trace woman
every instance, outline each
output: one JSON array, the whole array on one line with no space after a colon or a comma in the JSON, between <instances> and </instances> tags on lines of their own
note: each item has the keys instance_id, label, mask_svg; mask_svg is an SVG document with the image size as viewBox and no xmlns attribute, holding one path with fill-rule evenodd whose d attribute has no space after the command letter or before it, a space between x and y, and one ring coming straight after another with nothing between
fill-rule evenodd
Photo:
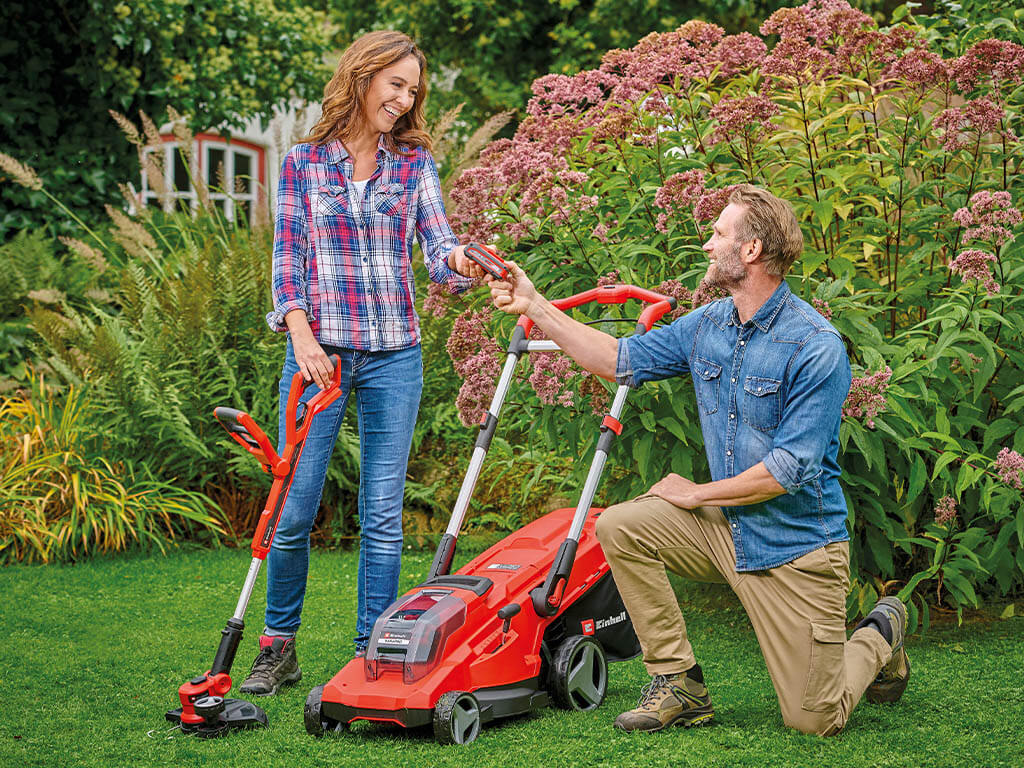
<instances>
[{"instance_id":1,"label":"woman","mask_svg":"<svg viewBox=\"0 0 1024 768\"><path fill-rule=\"evenodd\" d=\"M283 445L285 407L290 381L297 370L317 385L308 387L304 400L328 385L333 373L331 354L340 356L342 396L312 423L267 561L267 607L260 651L240 691L267 696L302 678L294 649L307 579L310 531L317 513L327 468L350 393L356 393L361 453L358 512L361 531L357 586L358 604L355 644L357 654L364 652L375 620L396 597L402 545L402 515L404 480L422 384L422 367L411 258L414 235L418 238L431 279L459 291L468 289L481 270L466 258L447 221L423 117L427 81L425 57L409 37L396 31L376 31L359 38L345 51L325 92L321 117L308 140L292 148L285 157L278 186L273 259L274 310L266 317L273 330L289 334L280 388L279 439Z\"/></svg>"}]
</instances>

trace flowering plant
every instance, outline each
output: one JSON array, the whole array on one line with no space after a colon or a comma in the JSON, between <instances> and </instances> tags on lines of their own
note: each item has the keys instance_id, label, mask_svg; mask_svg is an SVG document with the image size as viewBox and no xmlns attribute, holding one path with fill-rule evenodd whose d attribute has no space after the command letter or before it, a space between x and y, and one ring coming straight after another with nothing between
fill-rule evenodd
<instances>
[{"instance_id":1,"label":"flowering plant","mask_svg":"<svg viewBox=\"0 0 1024 768\"><path fill-rule=\"evenodd\" d=\"M774 13L755 34L727 35L716 25L692 20L673 32L649 35L629 50L610 50L596 70L540 78L514 137L494 142L454 184L454 225L467 238L488 241L519 262L550 297L589 289L615 270L618 280L669 292L688 310L715 298L701 281L707 265L700 247L735 183L758 183L791 202L804 231L805 250L788 277L792 290L814 304L844 336L856 372L840 431L854 551L850 615L869 609L880 592L898 591L909 600L932 584L943 609L977 606L980 594L1009 594L1024 584L1024 507L1015 459L1024 448L1019 412L1024 408L1024 257L1017 241L1022 195L1018 140L1024 96L1024 46L1000 40L983 27L955 34L951 19L903 17L886 29L842 0L815 0ZM610 501L643 492L670 471L706 479L692 387L676 379L645 387L634 395L604 494ZM585 456L593 441L560 407L605 402L574 366L537 361L530 379L540 397L535 412L518 425L568 455ZM480 345L467 384L465 422L477 422L488 397L500 351ZM491 337L509 337L511 318L466 314ZM927 620L928 603L912 600L912 621ZM604 318L623 317L612 307Z\"/></svg>"}]
</instances>

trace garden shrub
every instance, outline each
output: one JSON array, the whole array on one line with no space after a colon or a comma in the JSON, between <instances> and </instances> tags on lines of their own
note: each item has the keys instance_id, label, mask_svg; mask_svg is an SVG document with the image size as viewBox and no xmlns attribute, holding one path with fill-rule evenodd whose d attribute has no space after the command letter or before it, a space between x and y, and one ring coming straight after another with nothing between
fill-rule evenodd
<instances>
[{"instance_id":1,"label":"garden shrub","mask_svg":"<svg viewBox=\"0 0 1024 768\"><path fill-rule=\"evenodd\" d=\"M855 375L840 433L852 542L851 616L869 610L880 592L898 593L911 604L912 622L927 621L928 602L958 612L987 598L1020 593L1024 577L1024 430L1019 419L1024 402L1024 255L1013 239L1021 220L1020 130L1024 93L1024 47L993 36L1005 23L959 28L948 18L904 18L886 30L842 0L815 0L771 15L756 34L725 35L716 25L691 21L673 32L649 35L629 50L609 50L596 70L540 78L514 138L495 141L453 187L456 226L466 237L492 242L522 265L548 297L565 296L604 282L629 282L676 296L686 310L715 298L701 280L708 264L700 247L734 183L756 183L792 202L805 236L804 252L787 278L792 289L829 318L846 340ZM603 497L615 501L640 493L669 472L708 479L691 384L669 379L634 393L612 458L626 468L604 484ZM566 457L591 451L596 430L559 410L559 403L604 409L608 388L551 356L537 355L531 376L540 402L517 423ZM483 296L455 322L451 344L465 360L460 406L465 424L476 423L492 392L501 352L479 339L508 337L514 319L481 308ZM612 308L599 310L608 319L627 316Z\"/></svg>"},{"instance_id":2,"label":"garden shrub","mask_svg":"<svg viewBox=\"0 0 1024 768\"><path fill-rule=\"evenodd\" d=\"M89 401L74 387L61 396L41 378L32 378L26 394L0 397L0 563L68 561L91 553L121 551L134 544L166 550L166 545L184 537L217 541L225 531L220 515L206 496L151 477L142 462L110 460L90 422Z\"/></svg>"}]
</instances>

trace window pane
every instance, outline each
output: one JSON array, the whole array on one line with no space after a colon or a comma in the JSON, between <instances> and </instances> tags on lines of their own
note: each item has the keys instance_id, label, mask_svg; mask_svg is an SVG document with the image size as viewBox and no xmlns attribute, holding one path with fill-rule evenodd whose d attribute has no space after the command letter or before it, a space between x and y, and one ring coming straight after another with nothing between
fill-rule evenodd
<instances>
[{"instance_id":1,"label":"window pane","mask_svg":"<svg viewBox=\"0 0 1024 768\"><path fill-rule=\"evenodd\" d=\"M190 184L188 170L180 153L175 148L172 152L174 160L174 182L175 190L187 193L190 189Z\"/></svg>"},{"instance_id":2,"label":"window pane","mask_svg":"<svg viewBox=\"0 0 1024 768\"><path fill-rule=\"evenodd\" d=\"M226 218L227 214L227 202L226 198L221 200L213 202L220 210L221 215Z\"/></svg>"},{"instance_id":3,"label":"window pane","mask_svg":"<svg viewBox=\"0 0 1024 768\"><path fill-rule=\"evenodd\" d=\"M241 194L250 194L252 189L252 165L250 155L238 152L234 152L234 192Z\"/></svg>"},{"instance_id":4,"label":"window pane","mask_svg":"<svg viewBox=\"0 0 1024 768\"><path fill-rule=\"evenodd\" d=\"M208 152L207 183L210 187L214 187L220 189L223 187L224 174L225 170L224 165L226 157L226 153L224 149L220 148L210 148Z\"/></svg>"}]
</instances>

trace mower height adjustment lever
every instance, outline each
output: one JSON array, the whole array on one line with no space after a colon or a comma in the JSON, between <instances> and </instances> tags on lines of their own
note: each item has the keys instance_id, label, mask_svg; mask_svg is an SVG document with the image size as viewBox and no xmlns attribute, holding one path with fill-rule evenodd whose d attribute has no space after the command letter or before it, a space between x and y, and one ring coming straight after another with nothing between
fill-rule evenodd
<instances>
[{"instance_id":1,"label":"mower height adjustment lever","mask_svg":"<svg viewBox=\"0 0 1024 768\"><path fill-rule=\"evenodd\" d=\"M507 605L506 605L497 611L497 617L503 620L502 630L503 634L509 632L512 617L513 617L519 613L521 609L521 605L517 603L512 603Z\"/></svg>"}]
</instances>

